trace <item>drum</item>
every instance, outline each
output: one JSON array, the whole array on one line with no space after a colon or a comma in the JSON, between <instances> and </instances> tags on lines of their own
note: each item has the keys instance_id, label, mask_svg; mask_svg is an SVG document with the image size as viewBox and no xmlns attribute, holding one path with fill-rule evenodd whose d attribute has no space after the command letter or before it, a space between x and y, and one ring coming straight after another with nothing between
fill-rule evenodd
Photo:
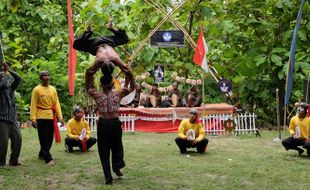
<instances>
[{"instance_id":1,"label":"drum","mask_svg":"<svg viewBox=\"0 0 310 190\"><path fill-rule=\"evenodd\" d=\"M163 102L168 100L168 96L167 95L163 95L162 97L161 95L161 101Z\"/></svg>"},{"instance_id":2,"label":"drum","mask_svg":"<svg viewBox=\"0 0 310 190\"><path fill-rule=\"evenodd\" d=\"M139 106L145 106L145 104L146 104L148 99L148 95L143 93L140 94Z\"/></svg>"},{"instance_id":3,"label":"drum","mask_svg":"<svg viewBox=\"0 0 310 190\"><path fill-rule=\"evenodd\" d=\"M172 94L171 98L172 104L173 107L177 107L178 105L178 99L179 99L177 95L176 94Z\"/></svg>"},{"instance_id":4,"label":"drum","mask_svg":"<svg viewBox=\"0 0 310 190\"><path fill-rule=\"evenodd\" d=\"M195 104L196 98L193 94L189 94L188 97L187 103L188 107L195 107L196 105Z\"/></svg>"},{"instance_id":5,"label":"drum","mask_svg":"<svg viewBox=\"0 0 310 190\"><path fill-rule=\"evenodd\" d=\"M120 104L123 105L127 105L132 102L135 96L136 92L136 90L133 91L126 96L122 98Z\"/></svg>"},{"instance_id":6,"label":"drum","mask_svg":"<svg viewBox=\"0 0 310 190\"><path fill-rule=\"evenodd\" d=\"M150 95L149 97L151 105L153 106L151 107L156 107L157 105L157 101L155 96L154 95Z\"/></svg>"}]
</instances>

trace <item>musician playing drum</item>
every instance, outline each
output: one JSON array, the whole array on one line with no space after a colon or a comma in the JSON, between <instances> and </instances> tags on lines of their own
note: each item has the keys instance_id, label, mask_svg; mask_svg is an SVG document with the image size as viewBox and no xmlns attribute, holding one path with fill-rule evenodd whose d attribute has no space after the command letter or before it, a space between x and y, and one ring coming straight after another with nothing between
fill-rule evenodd
<instances>
[{"instance_id":1,"label":"musician playing drum","mask_svg":"<svg viewBox=\"0 0 310 190\"><path fill-rule=\"evenodd\" d=\"M149 106L154 107L158 107L161 102L160 99L161 101L160 96L160 91L158 89L158 85L157 83L153 83L152 85L152 89L149 97L150 103L151 105Z\"/></svg>"},{"instance_id":2,"label":"musician playing drum","mask_svg":"<svg viewBox=\"0 0 310 190\"><path fill-rule=\"evenodd\" d=\"M178 88L178 83L176 82L175 81L172 85L173 88L169 91L168 97L169 103L170 103L172 107L179 107L180 105L181 94L179 89Z\"/></svg>"},{"instance_id":3,"label":"musician playing drum","mask_svg":"<svg viewBox=\"0 0 310 190\"><path fill-rule=\"evenodd\" d=\"M132 107L136 107L140 106L139 103L140 105L140 101L141 97L140 98L141 92L141 85L138 83L136 83L135 90L136 88L136 93L134 98L132 102L131 101L131 105Z\"/></svg>"},{"instance_id":4,"label":"musician playing drum","mask_svg":"<svg viewBox=\"0 0 310 190\"><path fill-rule=\"evenodd\" d=\"M187 97L187 107L199 107L201 104L201 96L199 90L198 90L196 85L194 85L190 90L190 91Z\"/></svg>"}]
</instances>

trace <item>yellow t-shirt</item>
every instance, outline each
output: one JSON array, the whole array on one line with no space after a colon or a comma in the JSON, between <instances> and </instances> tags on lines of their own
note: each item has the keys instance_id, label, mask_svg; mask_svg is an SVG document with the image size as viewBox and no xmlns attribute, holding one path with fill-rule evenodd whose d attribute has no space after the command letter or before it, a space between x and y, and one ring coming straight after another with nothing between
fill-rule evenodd
<instances>
[{"instance_id":1,"label":"yellow t-shirt","mask_svg":"<svg viewBox=\"0 0 310 190\"><path fill-rule=\"evenodd\" d=\"M184 119L180 124L178 131L178 137L183 138L181 139L186 139L186 134L189 129L193 129L195 132L195 136L197 141L200 142L205 136L205 130L202 124L201 123L197 123L191 124L189 120L190 119Z\"/></svg>"},{"instance_id":2,"label":"yellow t-shirt","mask_svg":"<svg viewBox=\"0 0 310 190\"><path fill-rule=\"evenodd\" d=\"M295 129L298 125L299 126L301 135L301 139L303 139L310 138L310 118L308 117L306 117L302 120L301 121L297 114L296 116L292 117L291 121L290 119L289 131L291 135L294 135L295 133Z\"/></svg>"},{"instance_id":3,"label":"yellow t-shirt","mask_svg":"<svg viewBox=\"0 0 310 190\"><path fill-rule=\"evenodd\" d=\"M53 113L51 109L53 105L54 106L55 106L56 115L58 119L63 119L62 113L56 89L52 86L50 85L46 86L38 85L33 89L32 94L30 111L30 115L31 121L36 121L36 119L53 119Z\"/></svg>"},{"instance_id":4,"label":"yellow t-shirt","mask_svg":"<svg viewBox=\"0 0 310 190\"><path fill-rule=\"evenodd\" d=\"M77 121L73 118L69 120L67 124L67 133L66 131L67 137L79 140L79 137L81 133L84 127L86 130L86 139L89 139L91 137L91 133L88 122L84 120L78 121Z\"/></svg>"}]
</instances>

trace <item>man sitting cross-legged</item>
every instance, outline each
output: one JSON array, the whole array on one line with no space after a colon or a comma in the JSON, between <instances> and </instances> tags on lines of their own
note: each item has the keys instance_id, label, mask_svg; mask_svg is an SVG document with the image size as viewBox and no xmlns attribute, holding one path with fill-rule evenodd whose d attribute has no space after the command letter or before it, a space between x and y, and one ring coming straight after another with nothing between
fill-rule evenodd
<instances>
[{"instance_id":1,"label":"man sitting cross-legged","mask_svg":"<svg viewBox=\"0 0 310 190\"><path fill-rule=\"evenodd\" d=\"M84 120L82 120L83 112L83 111L80 107L76 106L73 110L73 115L74 117L68 121L67 126L67 137L65 140L65 146L67 151L69 152L73 152L73 147L79 147L82 151L86 151L93 146L96 142L96 138L92 137L91 138L91 133L88 122Z\"/></svg>"}]
</instances>

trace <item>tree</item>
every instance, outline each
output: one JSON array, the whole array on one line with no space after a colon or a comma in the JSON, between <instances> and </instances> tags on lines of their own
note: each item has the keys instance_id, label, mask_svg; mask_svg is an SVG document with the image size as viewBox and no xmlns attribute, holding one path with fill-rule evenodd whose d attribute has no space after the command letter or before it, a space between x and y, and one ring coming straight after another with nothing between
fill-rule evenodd
<instances>
[{"instance_id":1,"label":"tree","mask_svg":"<svg viewBox=\"0 0 310 190\"><path fill-rule=\"evenodd\" d=\"M171 16L184 26L195 41L198 37L202 23L203 24L207 43L209 47L208 59L223 78L232 80L234 93L238 96L243 107L250 112L256 112L263 121L274 123L275 101L275 88L279 88L281 101L283 98L288 57L293 30L298 10L298 1L276 0L257 1L251 0L190 0ZM72 104L85 104L85 96L81 100L80 96L69 98L67 91L67 63L68 41L66 1L48 0L12 0L7 3L0 4L1 28L3 32L5 47L5 57L12 67L20 72L24 79L23 84L18 90L24 103L28 105L32 88L37 84L37 73L43 69L51 70L52 82L58 89L63 108L68 118ZM105 24L109 16L113 17L116 28L125 28L130 39L130 43L116 49L123 60L128 61L129 57L151 30L165 17L143 0L125 1L121 5L119 1L102 0L104 1L90 0L86 2L80 0L73 0L72 4L75 35L82 33L88 22L92 22L94 29L95 35L108 34ZM148 43L136 57L132 65L136 75L153 70L154 63L159 63L166 66L166 76L170 76L173 71L177 71L179 75L196 79L200 78L202 70L192 62L193 51L188 44L183 48L151 48ZM310 76L310 44L309 0L304 5L302 22L298 35L298 42L296 57L293 95L291 99L292 104L302 97L302 80ZM225 101L225 97L218 91L216 82L208 74L205 79L205 97L206 103ZM91 57L85 53L79 53L78 57L76 90L83 93L83 77L85 69L91 62ZM179 0L159 0L155 2L161 4L167 12L175 7ZM171 23L167 22L161 26L159 30L176 29ZM169 77L165 77L170 84L173 80ZM188 86L183 84L184 89L187 90ZM149 77L146 81L152 81Z\"/></svg>"}]
</instances>

